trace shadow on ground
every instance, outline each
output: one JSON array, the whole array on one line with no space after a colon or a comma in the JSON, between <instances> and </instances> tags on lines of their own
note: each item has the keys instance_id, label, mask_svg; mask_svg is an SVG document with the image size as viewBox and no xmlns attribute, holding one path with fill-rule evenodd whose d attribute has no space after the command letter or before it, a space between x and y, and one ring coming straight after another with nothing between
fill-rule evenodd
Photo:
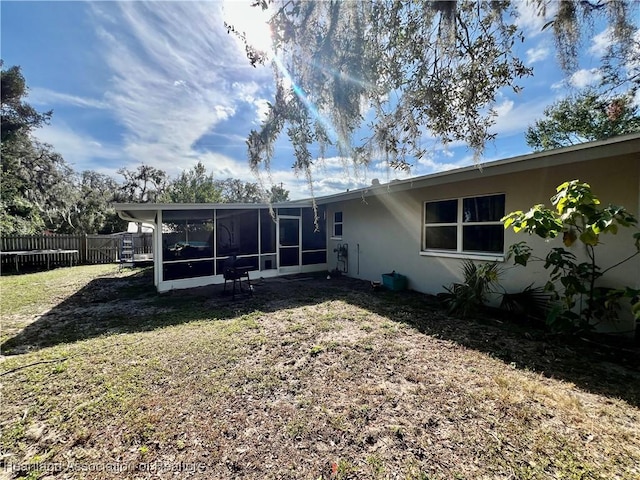
<instances>
[{"instance_id":1,"label":"shadow on ground","mask_svg":"<svg viewBox=\"0 0 640 480\"><path fill-rule=\"evenodd\" d=\"M615 398L620 398L640 408L640 348L628 344L623 348L597 344L580 339L552 336L531 325L488 316L462 320L446 314L434 297L410 291L397 292L373 290L368 282L343 277L327 280L324 275L301 275L268 279L254 279L252 295L246 291L233 297L223 294L223 285L203 287L157 294L153 285L152 269L148 269L131 276L97 278L75 294L38 318L0 346L3 355L15 355L47 347L115 333L142 332L198 320L225 320L256 311L266 313L333 300L340 300L409 325L425 334L454 342L465 347L486 353L516 368L528 370L573 383L583 390Z\"/></svg>"}]
</instances>

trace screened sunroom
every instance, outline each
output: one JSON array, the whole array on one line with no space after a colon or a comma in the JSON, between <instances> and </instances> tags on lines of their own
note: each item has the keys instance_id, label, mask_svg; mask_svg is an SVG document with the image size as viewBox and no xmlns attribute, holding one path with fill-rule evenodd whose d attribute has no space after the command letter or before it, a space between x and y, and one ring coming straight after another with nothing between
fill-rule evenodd
<instances>
[{"instance_id":1,"label":"screened sunroom","mask_svg":"<svg viewBox=\"0 0 640 480\"><path fill-rule=\"evenodd\" d=\"M285 274L327 270L326 223L324 207L318 206L315 213L311 205L288 206L243 204L118 204L116 208L120 216L128 220L154 224L154 280L159 291L198 286L223 282L223 268L230 258L249 270L252 277L270 277Z\"/></svg>"}]
</instances>

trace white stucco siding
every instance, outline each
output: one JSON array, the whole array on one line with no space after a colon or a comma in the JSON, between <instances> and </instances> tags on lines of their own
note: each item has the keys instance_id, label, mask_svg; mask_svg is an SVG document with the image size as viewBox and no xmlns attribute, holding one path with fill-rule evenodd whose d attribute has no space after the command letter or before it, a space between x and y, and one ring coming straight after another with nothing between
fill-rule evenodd
<instances>
[{"instance_id":1,"label":"white stucco siding","mask_svg":"<svg viewBox=\"0 0 640 480\"><path fill-rule=\"evenodd\" d=\"M378 198L370 198L365 201L355 200L339 204L336 208L332 208L329 218L333 218L333 211L343 211L343 235L341 240L330 240L328 253L329 257L329 265L332 269L336 264L336 255L333 251L338 243L349 244L349 275L368 280L380 280L380 273L389 273L393 270L400 271L400 266L404 266L410 259L418 256L421 234L416 224L420 219L421 204L405 195Z\"/></svg>"},{"instance_id":2,"label":"white stucco siding","mask_svg":"<svg viewBox=\"0 0 640 480\"><path fill-rule=\"evenodd\" d=\"M506 201L506 211L527 210L535 203L542 203L552 208L550 197L554 194L557 186L565 181L576 179L590 184L594 193L600 199L602 206L613 204L625 207L638 218L638 200L640 196L640 160L635 156L626 156L603 161L593 161L572 165L566 165L510 176L509 181L514 187L509 189ZM635 252L632 235L638 230L631 228L621 228L617 235L605 234L600 237L601 244L596 249L596 261L603 269L619 262ZM636 288L640 288L640 256L608 272L601 284L608 286L617 286L626 285ZM544 257L552 247L563 247L561 239L546 240L524 234L515 234L510 229L505 238L506 246L524 240L533 248L538 256ZM533 281L529 276L533 274L538 283L546 280L549 274L540 265L523 269L512 269L507 278L520 286L522 281ZM579 241L569 249L582 260L586 260L584 247Z\"/></svg>"},{"instance_id":3,"label":"white stucco siding","mask_svg":"<svg viewBox=\"0 0 640 480\"><path fill-rule=\"evenodd\" d=\"M328 204L328 219L332 219L335 211L343 212L343 234L341 240L330 240L328 245L329 267L334 269L337 255L333 251L337 243L347 243L349 247L349 275L357 278L380 281L382 274L394 270L408 277L410 289L433 294L443 291L443 286L460 280L462 258L421 255L424 201L429 201L501 193L505 193L505 212L528 209L538 202L551 207L550 199L558 185L568 180L577 179L589 183L603 204L612 203L625 206L637 216L640 196L640 160L635 154L624 157L562 165L510 174L490 176L478 170L473 180L445 183L438 185ZM621 229L618 235L605 235L601 238L603 245L597 248L598 264L605 268L631 255L635 250L632 239L633 229ZM526 268L513 266L513 261L505 261L502 285L510 291L517 291L532 283L543 285L549 277L541 262L533 262ZM640 287L640 257L609 272L605 281L609 285ZM505 232L505 252L512 243L526 241L541 258L554 246L562 246L561 239L548 241L509 230ZM580 258L584 258L582 246L576 245L570 249Z\"/></svg>"}]
</instances>

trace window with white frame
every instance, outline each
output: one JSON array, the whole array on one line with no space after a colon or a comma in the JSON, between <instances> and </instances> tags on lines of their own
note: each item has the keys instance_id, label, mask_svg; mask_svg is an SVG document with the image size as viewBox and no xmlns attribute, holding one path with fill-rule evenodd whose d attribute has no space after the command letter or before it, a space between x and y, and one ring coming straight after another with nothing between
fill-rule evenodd
<instances>
[{"instance_id":1,"label":"window with white frame","mask_svg":"<svg viewBox=\"0 0 640 480\"><path fill-rule=\"evenodd\" d=\"M424 215L424 228L423 251L439 251L463 253L481 253L500 254L504 253L504 228L501 219L505 214L505 195L501 194L489 195L425 202Z\"/></svg>"},{"instance_id":2,"label":"window with white frame","mask_svg":"<svg viewBox=\"0 0 640 480\"><path fill-rule=\"evenodd\" d=\"M332 237L337 238L341 238L343 234L343 214L340 210L340 212L334 212L333 230L333 234Z\"/></svg>"}]
</instances>

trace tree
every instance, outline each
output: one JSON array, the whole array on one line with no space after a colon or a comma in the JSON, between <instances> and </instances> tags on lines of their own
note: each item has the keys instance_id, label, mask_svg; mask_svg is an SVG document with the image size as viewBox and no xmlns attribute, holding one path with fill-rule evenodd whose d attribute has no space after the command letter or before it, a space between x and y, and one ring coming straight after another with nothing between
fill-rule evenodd
<instances>
[{"instance_id":1,"label":"tree","mask_svg":"<svg viewBox=\"0 0 640 480\"><path fill-rule=\"evenodd\" d=\"M92 171L83 171L76 187L79 191L78 200L72 213L71 221L75 232L94 234L110 234L125 230L127 222L119 218L112 204L115 200L120 186L112 177Z\"/></svg>"},{"instance_id":2,"label":"tree","mask_svg":"<svg viewBox=\"0 0 640 480\"><path fill-rule=\"evenodd\" d=\"M124 168L119 169L118 173L124 177L124 183L120 186L121 200L129 202L140 203L154 202L161 198L164 193L167 186L167 175L164 171L148 165L142 164L135 170L131 170Z\"/></svg>"},{"instance_id":3,"label":"tree","mask_svg":"<svg viewBox=\"0 0 640 480\"><path fill-rule=\"evenodd\" d=\"M247 141L250 164L255 169L268 169L276 141L285 131L295 152L294 168L311 179L310 168L316 156L321 157L328 146L335 146L341 155L360 165L381 157L393 166L406 166L426 153L424 137L430 134L445 142L464 141L480 155L486 142L495 136L490 132L495 116L494 107L498 93L505 88L520 91L519 81L533 73L513 52L515 44L525 39L516 21L516 1L440 1L312 2L300 0L274 1L259 0L254 3L263 8L272 7L274 12L270 22L273 38L272 54L268 55L246 45L248 58L253 64L273 62L276 84L275 97L260 128L251 132ZM614 60L629 62L634 59L632 49L626 46L637 28L629 20L634 3L629 1L571 0L552 3L557 9L552 13L547 0L534 0L539 16L554 15L545 27L554 31L561 65L568 70L575 68L578 47L589 18L600 16L611 26L612 48L609 62L614 72L618 65ZM620 80L637 86L638 77ZM366 123L369 133L359 131Z\"/></svg>"},{"instance_id":4,"label":"tree","mask_svg":"<svg viewBox=\"0 0 640 480\"><path fill-rule=\"evenodd\" d=\"M600 140L619 135L640 131L640 116L638 112L638 106L634 105L633 98L628 95L618 97L608 100L591 90L560 100L544 110L545 119L536 121L534 126L528 128L525 136L527 144L537 151L562 147L587 141Z\"/></svg>"},{"instance_id":5,"label":"tree","mask_svg":"<svg viewBox=\"0 0 640 480\"><path fill-rule=\"evenodd\" d=\"M284 189L282 185L272 185L270 189L267 191L267 195L269 198L269 202L272 203L285 202L289 201L289 190Z\"/></svg>"},{"instance_id":6,"label":"tree","mask_svg":"<svg viewBox=\"0 0 640 480\"><path fill-rule=\"evenodd\" d=\"M72 228L71 219L71 212L78 196L73 183L73 172L60 155L53 150L51 146L36 141L24 133L20 133L7 140L2 146L2 198L0 202L2 206L1 218L2 232L8 234L33 234L48 230L63 233Z\"/></svg>"},{"instance_id":7,"label":"tree","mask_svg":"<svg viewBox=\"0 0 640 480\"><path fill-rule=\"evenodd\" d=\"M221 190L221 201L224 203L270 203L285 202L289 200L289 191L278 185L272 185L270 189L266 190L257 183L249 182L245 182L239 179L228 178L225 180L219 180L215 181L216 186Z\"/></svg>"},{"instance_id":8,"label":"tree","mask_svg":"<svg viewBox=\"0 0 640 480\"><path fill-rule=\"evenodd\" d=\"M221 190L221 198L223 203L260 203L268 201L264 192L257 183L245 182L239 179L228 178L225 180L218 180L215 182L217 187Z\"/></svg>"},{"instance_id":9,"label":"tree","mask_svg":"<svg viewBox=\"0 0 640 480\"><path fill-rule=\"evenodd\" d=\"M24 77L19 66L13 66L5 70L2 68L0 72L0 92L1 140L3 144L13 138L19 135L29 134L33 129L41 126L49 121L53 112L51 111L41 113L37 111L30 105L24 101L28 90ZM0 68L4 66L4 61L0 60Z\"/></svg>"},{"instance_id":10,"label":"tree","mask_svg":"<svg viewBox=\"0 0 640 480\"><path fill-rule=\"evenodd\" d=\"M183 172L170 182L160 200L172 203L252 203L271 202L271 203L288 201L289 192L281 186L274 185L270 189L265 191L258 183L246 182L239 179L229 178L222 180L215 180L212 174L207 174L206 167L199 161L192 169Z\"/></svg>"},{"instance_id":11,"label":"tree","mask_svg":"<svg viewBox=\"0 0 640 480\"><path fill-rule=\"evenodd\" d=\"M638 220L623 207L614 205L602 207L598 198L592 191L590 185L574 179L557 187L557 192L551 199L555 209L550 209L542 205L534 205L528 212L516 211L509 214L502 219L505 229L513 228L514 232L525 232L546 239L561 237L565 248L579 242L584 246L588 261L577 263L577 256L561 247L552 248L544 260L544 268L550 270L550 279L545 288L558 303L550 312L547 321L552 327L560 329L577 328L583 330L593 328L596 322L615 317L618 300L629 297L634 304L633 311L636 319L640 319L640 290L628 287L617 289L599 288L596 283L610 270L640 254L640 232L636 231L632 236L636 251L625 259L603 270L597 263L596 248L601 244L600 236L604 234L618 234L620 227L637 227ZM509 250L516 265L526 266L532 258L532 249L523 241L511 246Z\"/></svg>"},{"instance_id":12,"label":"tree","mask_svg":"<svg viewBox=\"0 0 640 480\"><path fill-rule=\"evenodd\" d=\"M0 201L0 226L4 234L32 234L41 232L46 229L61 232L68 231L71 227L71 212L76 200L76 192L73 183L73 172L61 156L49 145L39 142L32 137L32 130L41 126L49 121L52 112L39 113L23 99L27 96L26 83L19 67L15 66L0 72L1 94L1 113L2 131L0 149L2 168L1 174L2 194Z\"/></svg>"},{"instance_id":13,"label":"tree","mask_svg":"<svg viewBox=\"0 0 640 480\"><path fill-rule=\"evenodd\" d=\"M603 59L601 71L602 75L602 81L601 83L604 88L604 92L608 94L615 91L627 91L630 97L635 96L640 88L640 64L637 60L640 55L640 29L627 22L614 22L611 28L613 32L613 36L619 38L624 38L625 40L621 42L609 42Z\"/></svg>"},{"instance_id":14,"label":"tree","mask_svg":"<svg viewBox=\"0 0 640 480\"><path fill-rule=\"evenodd\" d=\"M183 171L179 176L169 183L164 196L165 201L176 203L217 203L222 201L221 187L217 185L212 174L207 175L205 166L199 161L191 170Z\"/></svg>"}]
</instances>

